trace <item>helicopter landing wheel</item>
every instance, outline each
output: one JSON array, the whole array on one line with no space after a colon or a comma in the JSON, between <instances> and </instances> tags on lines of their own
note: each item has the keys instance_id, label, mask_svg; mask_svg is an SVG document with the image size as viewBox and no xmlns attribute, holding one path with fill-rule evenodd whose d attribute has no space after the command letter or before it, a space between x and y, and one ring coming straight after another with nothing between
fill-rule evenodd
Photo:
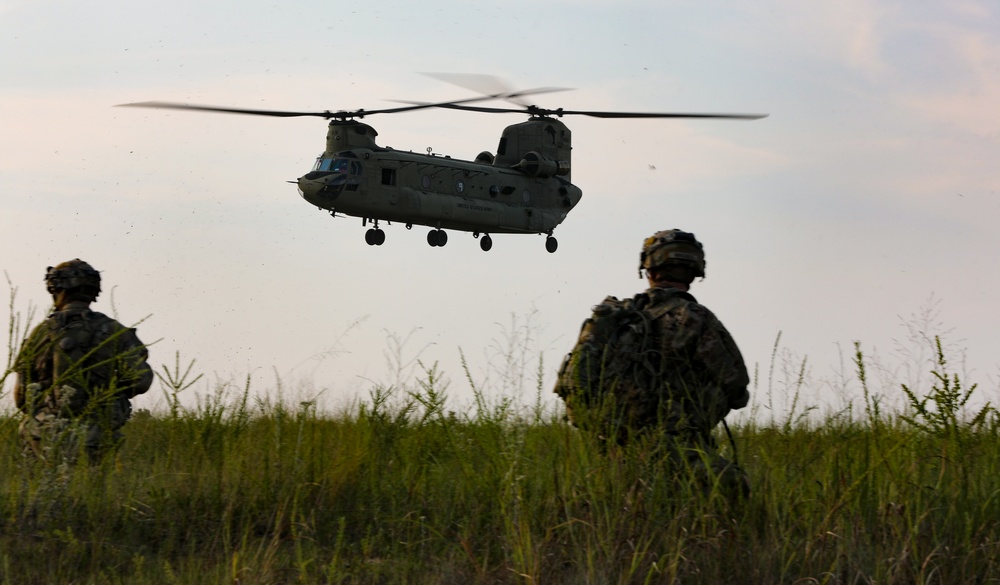
<instances>
[{"instance_id":1,"label":"helicopter landing wheel","mask_svg":"<svg viewBox=\"0 0 1000 585\"><path fill-rule=\"evenodd\" d=\"M550 236L546 238L545 246L546 250L550 253L554 253L558 247L558 242L554 237Z\"/></svg>"},{"instance_id":2,"label":"helicopter landing wheel","mask_svg":"<svg viewBox=\"0 0 1000 585\"><path fill-rule=\"evenodd\" d=\"M492 247L492 239L488 234L484 234L480 241L480 247L484 252L489 251Z\"/></svg>"},{"instance_id":3,"label":"helicopter landing wheel","mask_svg":"<svg viewBox=\"0 0 1000 585\"><path fill-rule=\"evenodd\" d=\"M447 242L447 233L440 229L436 229L429 232L427 238L428 244L433 247L443 247Z\"/></svg>"},{"instance_id":4,"label":"helicopter landing wheel","mask_svg":"<svg viewBox=\"0 0 1000 585\"><path fill-rule=\"evenodd\" d=\"M375 239L376 237L374 229L370 229L365 232L365 240L367 244L371 246L375 245Z\"/></svg>"},{"instance_id":5,"label":"helicopter landing wheel","mask_svg":"<svg viewBox=\"0 0 1000 585\"><path fill-rule=\"evenodd\" d=\"M379 228L374 229L373 240L375 246L381 246L385 241L386 236L384 231Z\"/></svg>"}]
</instances>

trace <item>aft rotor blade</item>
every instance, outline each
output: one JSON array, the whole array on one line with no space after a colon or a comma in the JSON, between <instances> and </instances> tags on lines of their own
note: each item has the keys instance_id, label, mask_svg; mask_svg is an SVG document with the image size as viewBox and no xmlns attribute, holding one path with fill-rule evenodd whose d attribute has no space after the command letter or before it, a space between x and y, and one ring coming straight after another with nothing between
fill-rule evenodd
<instances>
[{"instance_id":1,"label":"aft rotor blade","mask_svg":"<svg viewBox=\"0 0 1000 585\"><path fill-rule=\"evenodd\" d=\"M768 114L736 114L714 113L656 113L622 112L583 111L563 110L556 110L551 113L558 116L565 115L582 115L601 118L699 118L738 119L753 120L768 117Z\"/></svg>"},{"instance_id":2,"label":"aft rotor blade","mask_svg":"<svg viewBox=\"0 0 1000 585\"><path fill-rule=\"evenodd\" d=\"M524 108L501 108L481 106L469 106L457 104L442 104L435 107L470 111L492 113L517 113L544 116L582 115L601 118L678 118L737 119L752 120L764 118L769 114L738 114L716 113L669 113L635 112L582 111L558 109L548 109L531 106Z\"/></svg>"}]
</instances>

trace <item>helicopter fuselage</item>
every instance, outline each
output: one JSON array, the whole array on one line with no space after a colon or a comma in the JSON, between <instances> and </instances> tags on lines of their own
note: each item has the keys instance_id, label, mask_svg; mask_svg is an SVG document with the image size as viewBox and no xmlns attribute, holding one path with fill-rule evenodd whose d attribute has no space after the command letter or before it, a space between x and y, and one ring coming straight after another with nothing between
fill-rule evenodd
<instances>
[{"instance_id":1,"label":"helicopter fuselage","mask_svg":"<svg viewBox=\"0 0 1000 585\"><path fill-rule=\"evenodd\" d=\"M422 154L385 149L356 149L320 156L311 172L298 179L299 192L304 199L319 208L363 218L429 226L435 228L487 233L548 233L562 222L582 196L581 190L561 177L530 177L518 170L498 168L487 162L464 161L433 154Z\"/></svg>"},{"instance_id":2,"label":"helicopter fuselage","mask_svg":"<svg viewBox=\"0 0 1000 585\"><path fill-rule=\"evenodd\" d=\"M495 156L485 151L473 161L461 160L429 152L424 154L378 146L373 139L377 134L371 126L352 120L330 122L326 150L318 157L312 170L296 180L302 198L320 209L373 221L377 230L379 221L429 226L437 230L460 230L475 234L528 233L551 234L581 199L583 192L569 181L569 131L560 121L537 119L506 128Z\"/></svg>"}]
</instances>

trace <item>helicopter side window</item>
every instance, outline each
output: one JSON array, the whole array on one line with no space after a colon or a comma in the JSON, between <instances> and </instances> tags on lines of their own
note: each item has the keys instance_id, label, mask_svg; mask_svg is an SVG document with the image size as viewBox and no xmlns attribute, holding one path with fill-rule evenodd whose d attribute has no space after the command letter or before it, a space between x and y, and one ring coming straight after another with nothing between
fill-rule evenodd
<instances>
[{"instance_id":1,"label":"helicopter side window","mask_svg":"<svg viewBox=\"0 0 1000 585\"><path fill-rule=\"evenodd\" d=\"M345 159L339 158L331 160L331 165L329 169L330 170L337 173L346 173L348 170L350 161Z\"/></svg>"},{"instance_id":2,"label":"helicopter side window","mask_svg":"<svg viewBox=\"0 0 1000 585\"><path fill-rule=\"evenodd\" d=\"M383 168L381 173L382 179L382 184L391 186L396 184L396 170L389 168Z\"/></svg>"},{"instance_id":3,"label":"helicopter side window","mask_svg":"<svg viewBox=\"0 0 1000 585\"><path fill-rule=\"evenodd\" d=\"M362 166L360 162L355 161L351 161L350 166L350 174L355 175L362 175Z\"/></svg>"}]
</instances>

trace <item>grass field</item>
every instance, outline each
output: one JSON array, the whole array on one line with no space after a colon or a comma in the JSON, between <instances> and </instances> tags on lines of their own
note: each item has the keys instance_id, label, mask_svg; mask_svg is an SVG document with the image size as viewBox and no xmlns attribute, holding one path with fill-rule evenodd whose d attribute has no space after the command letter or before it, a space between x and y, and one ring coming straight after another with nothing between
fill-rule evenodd
<instances>
[{"instance_id":1,"label":"grass field","mask_svg":"<svg viewBox=\"0 0 1000 585\"><path fill-rule=\"evenodd\" d=\"M301 402L226 384L206 389L189 407L176 400L198 377L180 361L161 370L160 388L168 402L162 413L138 412L127 426L124 446L97 465L30 462L22 458L16 414L0 415L0 582L5 584L320 583L691 583L803 584L808 583L988 583L1000 580L1000 418L973 386L952 371L940 339L922 335L931 358L917 358L926 382L916 385L889 377L855 346L850 373L838 383L858 389L858 399L824 415L806 405L806 363L775 350L768 372L754 378L755 401L769 409L776 393L784 394L786 416L750 416L731 426L740 463L751 477L751 497L735 503L689 482L652 450L639 446L605 452L562 420L560 410L548 408L540 361L531 405L507 397L509 387L532 383L530 363L508 351L506 377L494 387L477 385L466 370L466 381L476 399L467 411L452 412L442 372L432 365L393 387L373 384L368 396L335 413L320 411L314 401ZM17 317L11 319L11 339L19 339L24 328ZM734 457L729 439L719 437L725 455ZM10 377L11 347L0 387Z\"/></svg>"},{"instance_id":2,"label":"grass field","mask_svg":"<svg viewBox=\"0 0 1000 585\"><path fill-rule=\"evenodd\" d=\"M314 404L254 399L249 389L200 397L197 406L151 415L142 412L127 425L124 448L97 467L27 464L20 455L16 417L0 418L0 578L5 583L985 583L1000 580L1000 424L989 406L963 417L964 403L971 395L939 354L933 390L905 395L910 405L900 414L886 414L866 391L855 413L793 418L775 424L743 423L732 428L741 462L750 475L754 493L738 505L680 482L652 452L637 448L605 454L551 411L487 399L488 392L476 388L477 404L468 414L449 413L436 369L425 370L407 388L374 387L369 397L335 415L318 413ZM856 376L865 387L864 359L858 348Z\"/></svg>"}]
</instances>

